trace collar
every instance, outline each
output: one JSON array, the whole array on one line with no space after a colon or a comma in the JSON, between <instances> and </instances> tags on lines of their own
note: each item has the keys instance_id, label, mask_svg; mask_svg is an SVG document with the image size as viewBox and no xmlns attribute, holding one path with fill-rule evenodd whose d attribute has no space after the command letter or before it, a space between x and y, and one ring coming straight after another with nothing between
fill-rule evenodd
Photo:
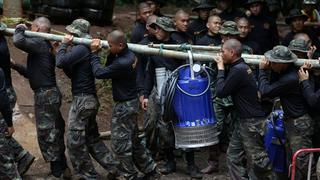
<instances>
[{"instance_id":1,"label":"collar","mask_svg":"<svg viewBox=\"0 0 320 180\"><path fill-rule=\"evenodd\" d=\"M116 54L110 54L115 57L120 57L126 54L129 50L128 46L126 46L120 53Z\"/></svg>"},{"instance_id":2,"label":"collar","mask_svg":"<svg viewBox=\"0 0 320 180\"><path fill-rule=\"evenodd\" d=\"M232 67L238 64L243 63L245 62L243 58L239 57L241 58L239 58L234 62L229 65L231 67Z\"/></svg>"}]
</instances>

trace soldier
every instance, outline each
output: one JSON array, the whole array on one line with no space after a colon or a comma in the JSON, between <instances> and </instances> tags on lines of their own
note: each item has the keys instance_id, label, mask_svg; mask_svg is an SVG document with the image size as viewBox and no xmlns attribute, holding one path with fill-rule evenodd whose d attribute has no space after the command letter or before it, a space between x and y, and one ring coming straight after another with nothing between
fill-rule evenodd
<instances>
[{"instance_id":1,"label":"soldier","mask_svg":"<svg viewBox=\"0 0 320 180\"><path fill-rule=\"evenodd\" d=\"M314 70L310 69L312 68L311 64L306 62L303 66L301 66L298 73L299 77L299 79L302 89L303 95L306 100L311 107L310 114L310 115L313 119L315 122L314 129L319 129L319 124L320 116L319 111L320 103L319 105L320 86L319 81L320 83L320 74L319 70ZM313 143L315 147L319 147L319 131L315 131L315 133L313 139ZM317 164L316 169L317 178L320 179L320 158L319 156Z\"/></svg>"},{"instance_id":2,"label":"soldier","mask_svg":"<svg viewBox=\"0 0 320 180\"><path fill-rule=\"evenodd\" d=\"M207 31L207 26L206 28L207 21L210 15L210 12L214 7L205 0L201 0L199 5L191 10L194 12L197 12L198 14L198 19L193 20L189 25L188 28L188 32L192 37L193 35L193 42L195 42L204 35L205 35Z\"/></svg>"},{"instance_id":3,"label":"soldier","mask_svg":"<svg viewBox=\"0 0 320 180\"><path fill-rule=\"evenodd\" d=\"M204 36L198 40L196 42L197 45L202 45L217 46L221 44L221 37L219 33L219 31L221 27L221 18L218 16L216 15L212 15L214 16L210 16L207 23L208 33Z\"/></svg>"},{"instance_id":4,"label":"soldier","mask_svg":"<svg viewBox=\"0 0 320 180\"><path fill-rule=\"evenodd\" d=\"M96 94L95 81L92 71L90 60L91 51L89 47L82 45L74 45L68 51L67 49L71 44L73 37L72 35L82 38L90 38L89 31L90 27L90 23L83 19L77 19L72 22L72 24L67 26L66 29L69 34L65 36L60 47L58 48L56 56L56 66L63 69L66 75L71 79L73 100L70 109L68 121L67 138L67 146L71 161L75 172L76 178L83 179L97 179L97 173L94 168L90 155L104 168L109 171L108 179L114 179L116 175L116 168L117 162L108 148L99 137L99 134L96 120L96 116L99 106L99 102Z\"/></svg>"},{"instance_id":5,"label":"soldier","mask_svg":"<svg viewBox=\"0 0 320 180\"><path fill-rule=\"evenodd\" d=\"M304 25L314 27L318 29L320 25L320 17L319 13L317 9L317 0L303 0L302 7L303 5L303 9L301 10L302 14L304 14L308 16L308 20L304 23Z\"/></svg>"},{"instance_id":6,"label":"soldier","mask_svg":"<svg viewBox=\"0 0 320 180\"><path fill-rule=\"evenodd\" d=\"M125 34L122 31L117 30L110 32L107 38L110 48L110 54L107 59L108 59L105 68L101 65L99 56L97 54L100 43L100 39L93 40L91 48L94 53L91 55L90 59L94 76L99 79L112 79L112 87L113 99L115 102L113 109L113 115L111 125L111 139L113 148L120 162L120 169L123 173L123 176L127 179L137 179L138 172L135 167L136 164L145 174L145 179L157 179L160 175L156 170L156 165L145 147L141 143L139 136L138 138L139 133L137 119L139 108L139 102L137 94L136 81L136 66L137 60L133 52L129 50L126 44Z\"/></svg>"},{"instance_id":7,"label":"soldier","mask_svg":"<svg viewBox=\"0 0 320 180\"><path fill-rule=\"evenodd\" d=\"M147 148L151 151L152 155L156 155L158 152L158 141L156 133L157 133L156 122L156 117L154 117L155 114L148 110L144 116L144 120L143 124L145 137L146 145ZM144 86L144 82L146 71L147 66L150 56L149 56L145 54L136 54L136 55L138 59L136 71L137 71L137 87L139 98L141 104L144 98L143 94ZM148 34L143 40L139 42L139 44L146 45L152 43L156 43L157 41L155 35L156 34L155 29L154 29L149 26L156 21L157 17L156 15L152 15L148 17L146 26L148 33ZM149 109L155 109L153 108L154 104L152 100L151 102L150 100L149 105L149 106L153 107Z\"/></svg>"},{"instance_id":8,"label":"soldier","mask_svg":"<svg viewBox=\"0 0 320 180\"><path fill-rule=\"evenodd\" d=\"M244 17L246 16L244 12L241 11L234 7L233 0L219 0L218 2L220 7L222 10L222 11L219 15L224 23L224 21L235 21L239 18Z\"/></svg>"},{"instance_id":9,"label":"soldier","mask_svg":"<svg viewBox=\"0 0 320 180\"><path fill-rule=\"evenodd\" d=\"M10 106L10 102L6 89L5 75L2 69L0 67L0 112L2 116L0 120L0 178L3 179L13 179L22 180L22 179L17 169L15 161L14 153L11 149L9 144L10 144L9 139L13 134L15 130L14 129L12 121L12 109Z\"/></svg>"},{"instance_id":10,"label":"soldier","mask_svg":"<svg viewBox=\"0 0 320 180\"><path fill-rule=\"evenodd\" d=\"M138 90L139 98L140 102L142 102L143 98L140 98L143 94L144 79L146 66L147 64L147 56L143 54L137 54L138 61L137 64L137 86ZM155 33L156 33L154 29L149 26L156 21L157 17L156 15L152 15L147 18L146 28L147 30L147 35L137 44L146 45L147 45L151 43L155 43L156 42Z\"/></svg>"},{"instance_id":11,"label":"soldier","mask_svg":"<svg viewBox=\"0 0 320 180\"><path fill-rule=\"evenodd\" d=\"M231 178L236 180L241 178L238 166L239 166L238 162L243 153L243 149L248 162L249 169L253 171L254 175L251 179L268 179L272 180L274 176L269 158L263 146L262 135L264 121L266 116L258 100L258 92L253 73L249 66L244 61L241 57L242 50L240 41L234 39L230 39L223 44L221 50L221 56L217 58L218 73L216 87L216 93L218 97L223 98L231 95L239 116L239 120L236 122L236 126L230 141L227 153L227 162ZM229 65L228 73L225 72L224 64Z\"/></svg>"},{"instance_id":12,"label":"soldier","mask_svg":"<svg viewBox=\"0 0 320 180\"><path fill-rule=\"evenodd\" d=\"M146 27L146 23L147 19L151 14L152 16L152 11L150 7L147 3L143 2L138 5L138 12L139 18L135 23L135 25L132 31L131 36L130 42L133 43L137 43L141 41L146 35L147 32Z\"/></svg>"},{"instance_id":13,"label":"soldier","mask_svg":"<svg viewBox=\"0 0 320 180\"><path fill-rule=\"evenodd\" d=\"M0 67L3 71L5 79L5 88L9 98L10 104L11 109L13 109L16 103L17 98L16 95L15 91L12 85L11 71L10 54L5 36L1 35L0 36L0 54L2 58L1 62L0 63ZM35 158L34 156L33 156L18 143L14 138L10 136L7 139L9 143L8 143L11 147L11 153L12 151L15 158L15 160L18 165L18 169L19 173L21 176L26 172L33 162ZM0 119L2 119L3 118L0 112Z\"/></svg>"},{"instance_id":14,"label":"soldier","mask_svg":"<svg viewBox=\"0 0 320 180\"><path fill-rule=\"evenodd\" d=\"M160 12L161 8L165 5L165 1L161 0L143 0L151 7L153 14L159 17L163 17L164 15Z\"/></svg>"},{"instance_id":15,"label":"soldier","mask_svg":"<svg viewBox=\"0 0 320 180\"><path fill-rule=\"evenodd\" d=\"M290 157L298 150L304 148L312 148L313 122L312 118L308 115L308 106L306 101L304 98L299 85L299 79L297 71L293 63L297 60L297 56L290 51L286 46L277 46L265 53L265 59L260 62L259 69L259 89L262 98L267 97L272 98L279 97L284 113L285 130L288 143L287 149L288 157ZM297 160L297 170L296 179L304 179L307 177L308 161L308 156L300 156ZM268 70L270 67L275 76L276 77L269 82Z\"/></svg>"},{"instance_id":16,"label":"soldier","mask_svg":"<svg viewBox=\"0 0 320 180\"><path fill-rule=\"evenodd\" d=\"M295 34L300 33L306 33L312 40L312 44L316 46L318 50L319 48L320 50L320 40L319 42L318 37L315 32L315 31L310 28L305 26L304 24L307 20L308 18L309 17L301 13L301 11L297 9L292 9L292 11L291 9L287 18L286 16L285 23L291 25L291 32L288 33L285 37L282 43L283 45L288 46L291 40L293 40Z\"/></svg>"},{"instance_id":17,"label":"soldier","mask_svg":"<svg viewBox=\"0 0 320 180\"><path fill-rule=\"evenodd\" d=\"M161 114L161 107L159 98L157 98L161 92L153 91L156 93L151 94L152 90L160 85L155 82L155 68L166 68L167 71L172 72L183 63L176 59L159 56L151 56L149 62L146 74L145 81L144 95L144 99L142 103L142 108L145 110L149 109L149 98L152 98L154 102L154 109L151 109L155 115L157 123L160 132L160 143L163 143L162 147L164 147L166 158L166 162L163 168L160 169L160 172L164 174L168 174L176 171L176 166L175 157L173 153L174 147L174 135L172 125L170 122L166 122L162 119ZM170 37L170 33L174 31L173 24L170 19L162 17L158 17L155 23L150 25L156 29L156 36L157 40L161 43L170 44L174 44L178 43ZM195 152L191 151L186 154L188 174L193 178L202 178L202 175L199 170L194 161L194 153Z\"/></svg>"},{"instance_id":18,"label":"soldier","mask_svg":"<svg viewBox=\"0 0 320 180\"><path fill-rule=\"evenodd\" d=\"M180 11L177 11L173 19L174 27L177 30L171 33L171 38L175 40L179 44L187 43L188 44L193 44L192 39L194 38L189 34L187 33L189 22L189 14L182 10L178 10Z\"/></svg>"},{"instance_id":19,"label":"soldier","mask_svg":"<svg viewBox=\"0 0 320 180\"><path fill-rule=\"evenodd\" d=\"M251 48L252 50L252 54L262 54L261 51L260 45L255 41L252 39L250 35L252 34L251 31L251 27L250 23L247 18L243 17L241 18L239 18L236 23L237 23L237 27L239 31L239 39L238 39L242 44L247 46Z\"/></svg>"},{"instance_id":20,"label":"soldier","mask_svg":"<svg viewBox=\"0 0 320 180\"><path fill-rule=\"evenodd\" d=\"M270 17L264 14L262 10L265 5L266 4L264 0L248 0L245 5L245 7L249 10L251 14L249 18L248 18L250 23L252 27L251 34L251 38L255 40L260 46L262 53L266 52L266 51L271 49L275 46L279 44L279 39L277 27L275 21Z\"/></svg>"},{"instance_id":21,"label":"soldier","mask_svg":"<svg viewBox=\"0 0 320 180\"><path fill-rule=\"evenodd\" d=\"M28 53L27 63L27 67L22 66L14 63L12 67L25 77L29 79L30 86L34 92L35 113L38 141L41 151L45 161L50 162L51 173L48 178L49 179L70 178L71 174L66 162L64 139L64 134L65 124L60 112L61 100L61 94L57 86L55 76L55 57L53 53L53 48L50 43L50 42L42 38L27 38L24 33L27 28L24 24L18 24L13 37L13 42L16 47ZM49 33L51 25L49 20L44 17L39 17L32 22L31 31Z\"/></svg>"}]
</instances>

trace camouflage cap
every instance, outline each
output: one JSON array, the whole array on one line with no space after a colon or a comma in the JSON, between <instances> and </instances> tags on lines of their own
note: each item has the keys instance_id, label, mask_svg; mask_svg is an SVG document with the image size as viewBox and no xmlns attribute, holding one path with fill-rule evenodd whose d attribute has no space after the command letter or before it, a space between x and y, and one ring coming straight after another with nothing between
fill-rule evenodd
<instances>
[{"instance_id":1,"label":"camouflage cap","mask_svg":"<svg viewBox=\"0 0 320 180\"><path fill-rule=\"evenodd\" d=\"M77 35L79 37L87 37L89 32L90 27L90 23L87 20L83 19L77 19L73 21L72 24L67 26L66 29L69 33Z\"/></svg>"},{"instance_id":2,"label":"camouflage cap","mask_svg":"<svg viewBox=\"0 0 320 180\"><path fill-rule=\"evenodd\" d=\"M314 5L318 4L317 3L317 0L303 0L303 4Z\"/></svg>"},{"instance_id":3,"label":"camouflage cap","mask_svg":"<svg viewBox=\"0 0 320 180\"><path fill-rule=\"evenodd\" d=\"M233 21L227 21L223 23L220 30L219 29L219 34L226 35L230 34L231 35L239 35L240 33L237 27L237 24Z\"/></svg>"},{"instance_id":4,"label":"camouflage cap","mask_svg":"<svg viewBox=\"0 0 320 180\"><path fill-rule=\"evenodd\" d=\"M277 46L276 46L271 50L268 51L264 54L268 61L278 63L291 63L297 61L297 56L288 49L288 47L280 45L279 45Z\"/></svg>"},{"instance_id":5,"label":"camouflage cap","mask_svg":"<svg viewBox=\"0 0 320 180\"><path fill-rule=\"evenodd\" d=\"M310 49L309 48L309 43L306 41L302 39L295 39L291 41L288 47L291 51L295 51L307 53Z\"/></svg>"},{"instance_id":6,"label":"camouflage cap","mask_svg":"<svg viewBox=\"0 0 320 180\"><path fill-rule=\"evenodd\" d=\"M157 25L158 26L165 31L170 32L177 31L172 27L174 27L173 23L171 19L166 17L157 17L156 22L155 22L149 25L152 27L154 27L154 25Z\"/></svg>"}]
</instances>

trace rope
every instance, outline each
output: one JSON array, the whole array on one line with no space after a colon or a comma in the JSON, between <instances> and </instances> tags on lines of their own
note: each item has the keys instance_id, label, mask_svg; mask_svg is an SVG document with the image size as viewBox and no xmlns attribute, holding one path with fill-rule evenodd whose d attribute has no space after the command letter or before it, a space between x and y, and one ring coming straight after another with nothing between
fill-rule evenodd
<instances>
[{"instance_id":1,"label":"rope","mask_svg":"<svg viewBox=\"0 0 320 180\"><path fill-rule=\"evenodd\" d=\"M159 49L159 54L163 56L164 45L165 44L161 43Z\"/></svg>"},{"instance_id":2,"label":"rope","mask_svg":"<svg viewBox=\"0 0 320 180\"><path fill-rule=\"evenodd\" d=\"M180 45L178 49L180 51L185 51L186 52L188 50L192 50L192 46L186 43L184 43Z\"/></svg>"}]
</instances>

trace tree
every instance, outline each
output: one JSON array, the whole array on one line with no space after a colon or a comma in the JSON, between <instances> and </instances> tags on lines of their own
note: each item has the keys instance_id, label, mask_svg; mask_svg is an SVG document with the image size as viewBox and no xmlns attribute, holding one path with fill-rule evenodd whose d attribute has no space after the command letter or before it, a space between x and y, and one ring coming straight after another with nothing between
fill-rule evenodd
<instances>
[{"instance_id":1,"label":"tree","mask_svg":"<svg viewBox=\"0 0 320 180\"><path fill-rule=\"evenodd\" d=\"M22 0L3 0L3 15L9 17L22 17L23 13L22 4Z\"/></svg>"}]
</instances>

